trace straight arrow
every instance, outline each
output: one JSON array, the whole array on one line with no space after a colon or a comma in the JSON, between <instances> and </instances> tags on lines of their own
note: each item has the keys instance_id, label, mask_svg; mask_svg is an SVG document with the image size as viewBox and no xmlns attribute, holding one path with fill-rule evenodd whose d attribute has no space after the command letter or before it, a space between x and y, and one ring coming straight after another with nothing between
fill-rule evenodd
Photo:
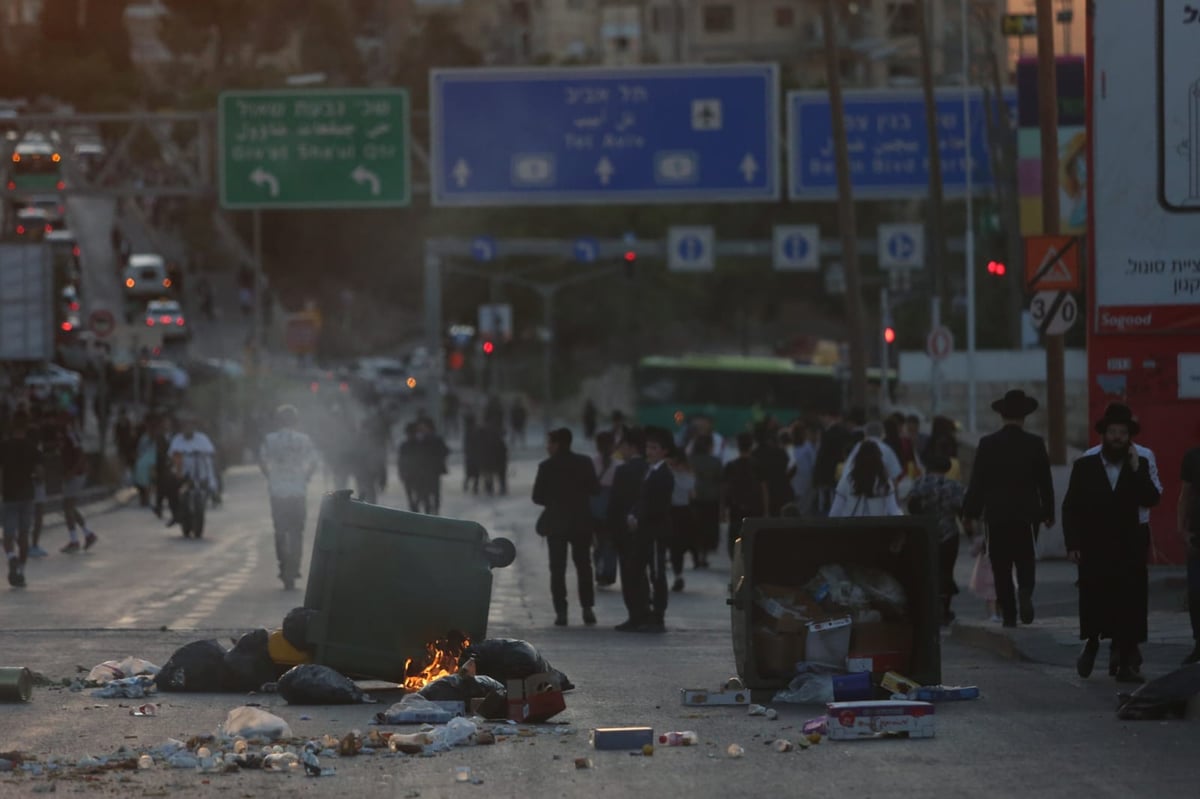
<instances>
[{"instance_id":1,"label":"straight arrow","mask_svg":"<svg viewBox=\"0 0 1200 799\"><path fill-rule=\"evenodd\" d=\"M741 162L739 168L743 175L747 183L752 183L759 168L759 166L752 154L747 153Z\"/></svg>"},{"instance_id":2,"label":"straight arrow","mask_svg":"<svg viewBox=\"0 0 1200 799\"><path fill-rule=\"evenodd\" d=\"M378 196L381 192L381 180L379 176L362 165L358 165L350 175L356 183L360 185L369 182L371 185L371 195Z\"/></svg>"},{"instance_id":3,"label":"straight arrow","mask_svg":"<svg viewBox=\"0 0 1200 799\"><path fill-rule=\"evenodd\" d=\"M257 187L267 186L269 196L274 197L279 197L279 182L276 176L266 171L261 167L256 167L250 175L250 179Z\"/></svg>"},{"instance_id":4,"label":"straight arrow","mask_svg":"<svg viewBox=\"0 0 1200 799\"><path fill-rule=\"evenodd\" d=\"M465 188L472 174L469 166L465 159L459 159L452 169L452 175L459 189Z\"/></svg>"},{"instance_id":5,"label":"straight arrow","mask_svg":"<svg viewBox=\"0 0 1200 799\"><path fill-rule=\"evenodd\" d=\"M615 170L610 160L606 157L601 159L596 168L596 173L599 178L602 185L609 185L612 176Z\"/></svg>"}]
</instances>

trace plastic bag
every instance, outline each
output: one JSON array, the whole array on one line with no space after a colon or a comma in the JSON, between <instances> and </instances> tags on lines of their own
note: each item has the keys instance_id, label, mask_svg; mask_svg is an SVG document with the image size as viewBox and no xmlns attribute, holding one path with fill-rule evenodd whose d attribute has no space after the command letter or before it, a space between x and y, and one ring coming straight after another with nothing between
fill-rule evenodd
<instances>
[{"instance_id":1,"label":"plastic bag","mask_svg":"<svg viewBox=\"0 0 1200 799\"><path fill-rule=\"evenodd\" d=\"M178 649L161 669L155 679L158 689L165 691L201 692L222 692L229 682L229 670L225 660L226 651L220 643L214 640L204 640L190 643Z\"/></svg>"},{"instance_id":2,"label":"plastic bag","mask_svg":"<svg viewBox=\"0 0 1200 799\"><path fill-rule=\"evenodd\" d=\"M512 679L522 679L538 673L550 673L558 677L560 691L569 691L575 687L563 672L554 669L551 665L531 643L519 639L491 638L472 645L465 650L460 658L460 664L471 658L475 660L478 674L488 676L502 683Z\"/></svg>"},{"instance_id":3,"label":"plastic bag","mask_svg":"<svg viewBox=\"0 0 1200 799\"><path fill-rule=\"evenodd\" d=\"M287 668L274 663L269 655L268 646L269 632L263 628L242 635L231 650L224 655L224 660L227 667L227 682L224 688L229 691L245 692L258 691L263 684L275 681Z\"/></svg>"},{"instance_id":4,"label":"plastic bag","mask_svg":"<svg viewBox=\"0 0 1200 799\"><path fill-rule=\"evenodd\" d=\"M855 609L870 607L869 598L862 588L855 584L844 568L838 564L824 564L804 588L817 602L829 602L838 607Z\"/></svg>"},{"instance_id":5,"label":"plastic bag","mask_svg":"<svg viewBox=\"0 0 1200 799\"><path fill-rule=\"evenodd\" d=\"M249 739L276 740L293 737L290 727L286 721L260 708L243 706L230 710L221 728L225 736Z\"/></svg>"},{"instance_id":6,"label":"plastic bag","mask_svg":"<svg viewBox=\"0 0 1200 799\"><path fill-rule=\"evenodd\" d=\"M279 679L277 691L289 704L306 705L337 705L367 703L374 701L357 687L353 681L329 667L315 664L304 664L292 668Z\"/></svg>"},{"instance_id":7,"label":"plastic bag","mask_svg":"<svg viewBox=\"0 0 1200 799\"><path fill-rule=\"evenodd\" d=\"M457 746L474 744L474 737L478 732L478 726L472 721L462 717L457 717L450 720L445 727L440 727L431 732L433 740L427 751L436 752L446 751Z\"/></svg>"},{"instance_id":8,"label":"plastic bag","mask_svg":"<svg viewBox=\"0 0 1200 799\"><path fill-rule=\"evenodd\" d=\"M405 695L400 702L395 703L385 711L376 714L376 722L380 724L439 723L447 723L455 717L453 713L439 706L433 702L415 693Z\"/></svg>"},{"instance_id":9,"label":"plastic bag","mask_svg":"<svg viewBox=\"0 0 1200 799\"><path fill-rule=\"evenodd\" d=\"M1159 720L1171 718L1185 718L1188 714L1188 705L1200 692L1200 664L1191 664L1142 685L1118 706L1118 717L1123 720Z\"/></svg>"},{"instance_id":10,"label":"plastic bag","mask_svg":"<svg viewBox=\"0 0 1200 799\"><path fill-rule=\"evenodd\" d=\"M112 681L143 674L156 675L161 671L160 667L148 661L130 656L120 661L114 660L104 661L93 668L85 680L103 685Z\"/></svg>"},{"instance_id":11,"label":"plastic bag","mask_svg":"<svg viewBox=\"0 0 1200 799\"><path fill-rule=\"evenodd\" d=\"M778 691L773 698L773 702L780 702L798 704L822 704L834 701L832 674L811 672L797 675L791 682L787 689Z\"/></svg>"},{"instance_id":12,"label":"plastic bag","mask_svg":"<svg viewBox=\"0 0 1200 799\"><path fill-rule=\"evenodd\" d=\"M868 598L871 605L881 611L887 618L902 618L908 616L908 602L905 589L897 579L887 572L877 568L852 565L849 571L850 578L856 586L862 590Z\"/></svg>"},{"instance_id":13,"label":"plastic bag","mask_svg":"<svg viewBox=\"0 0 1200 799\"><path fill-rule=\"evenodd\" d=\"M103 687L93 691L91 696L101 698L129 698L133 699L144 698L155 690L154 677L147 675L139 675L110 681Z\"/></svg>"},{"instance_id":14,"label":"plastic bag","mask_svg":"<svg viewBox=\"0 0 1200 799\"><path fill-rule=\"evenodd\" d=\"M486 675L470 676L461 673L440 678L428 684L420 690L419 695L424 698L433 701L466 701L473 698L482 698L493 692L504 695L506 691L505 686L495 679Z\"/></svg>"},{"instance_id":15,"label":"plastic bag","mask_svg":"<svg viewBox=\"0 0 1200 799\"><path fill-rule=\"evenodd\" d=\"M282 629L283 637L295 648L302 651L312 652L316 649L308 640L308 626L311 619L317 615L318 611L303 607L298 607L290 611L283 620Z\"/></svg>"}]
</instances>

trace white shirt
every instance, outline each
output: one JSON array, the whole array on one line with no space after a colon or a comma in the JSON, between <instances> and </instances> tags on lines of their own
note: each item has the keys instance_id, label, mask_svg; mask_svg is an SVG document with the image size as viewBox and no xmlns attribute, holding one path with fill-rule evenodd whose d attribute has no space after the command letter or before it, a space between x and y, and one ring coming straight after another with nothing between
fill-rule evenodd
<instances>
[{"instance_id":1,"label":"white shirt","mask_svg":"<svg viewBox=\"0 0 1200 799\"><path fill-rule=\"evenodd\" d=\"M895 481L900 479L904 472L902 464L893 449L881 439L872 437L864 440L873 441L880 449L885 469L891 480ZM861 441L853 447L846 459L842 474L848 474L851 470L856 456L862 444Z\"/></svg>"},{"instance_id":2,"label":"white shirt","mask_svg":"<svg viewBox=\"0 0 1200 799\"><path fill-rule=\"evenodd\" d=\"M284 429L270 433L266 436L259 452L259 464L268 479L269 492L272 497L305 497L308 483L317 466L317 452L309 436L296 430Z\"/></svg>"},{"instance_id":3,"label":"white shirt","mask_svg":"<svg viewBox=\"0 0 1200 799\"><path fill-rule=\"evenodd\" d=\"M1152 450L1134 442L1133 446L1139 458L1146 461L1150 477L1152 482L1161 494L1163 489L1159 475L1156 458ZM1110 483L1114 490L1120 473L1120 464L1112 465L1103 460ZM1139 522L1143 524L1149 524L1151 512L1149 508L1139 508ZM1083 458L1101 453L1102 447L1098 445L1084 451Z\"/></svg>"},{"instance_id":4,"label":"white shirt","mask_svg":"<svg viewBox=\"0 0 1200 799\"><path fill-rule=\"evenodd\" d=\"M208 437L202 432L197 432L189 439L181 433L174 436L169 447L168 454L173 461L176 455L181 455L182 475L197 484L213 490L217 487L213 466L214 446Z\"/></svg>"},{"instance_id":5,"label":"white shirt","mask_svg":"<svg viewBox=\"0 0 1200 799\"><path fill-rule=\"evenodd\" d=\"M903 512L899 505L892 484L878 486L879 491L886 492L875 496L867 496L855 494L847 471L840 480L835 492L835 496L829 512L829 517L902 516Z\"/></svg>"}]
</instances>

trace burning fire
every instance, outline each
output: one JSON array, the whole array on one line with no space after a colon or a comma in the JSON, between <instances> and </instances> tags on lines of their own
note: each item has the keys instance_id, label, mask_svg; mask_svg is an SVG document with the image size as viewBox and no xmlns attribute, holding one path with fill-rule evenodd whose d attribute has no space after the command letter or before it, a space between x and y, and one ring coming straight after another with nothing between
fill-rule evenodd
<instances>
[{"instance_id":1,"label":"burning fire","mask_svg":"<svg viewBox=\"0 0 1200 799\"><path fill-rule=\"evenodd\" d=\"M418 691L434 680L459 673L459 659L470 643L466 637L457 637L452 639L437 639L426 644L426 650L423 667L411 658L406 661L404 686L407 691Z\"/></svg>"}]
</instances>

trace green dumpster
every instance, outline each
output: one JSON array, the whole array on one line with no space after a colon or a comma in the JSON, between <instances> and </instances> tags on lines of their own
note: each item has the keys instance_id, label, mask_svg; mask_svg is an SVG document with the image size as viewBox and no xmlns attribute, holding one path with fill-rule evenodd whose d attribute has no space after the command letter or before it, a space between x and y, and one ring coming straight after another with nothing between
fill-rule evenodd
<instances>
[{"instance_id":1,"label":"green dumpster","mask_svg":"<svg viewBox=\"0 0 1200 799\"><path fill-rule=\"evenodd\" d=\"M736 668L746 687L754 691L773 691L787 686L794 673L794 662L804 658L803 646L809 634L805 626L786 613L782 619L771 617L770 594L801 596L801 589L827 564L876 568L890 574L903 586L907 601L906 618L851 625L851 657L876 653L886 667L869 671L894 670L922 684L935 685L941 682L938 580L938 534L931 521L922 517L882 517L878 518L820 518L746 519L736 547L730 585L731 629ZM789 628L780 621L791 621Z\"/></svg>"},{"instance_id":2,"label":"green dumpster","mask_svg":"<svg viewBox=\"0 0 1200 799\"><path fill-rule=\"evenodd\" d=\"M309 625L309 641L315 648L315 660L348 675L402 681L408 659L422 666L427 644L459 631L475 641L486 638L492 583L491 568L511 564L515 551L506 539L490 539L484 527L474 522L417 514L351 499L349 490L327 494L322 503L316 531L304 605L317 612Z\"/></svg>"}]
</instances>

